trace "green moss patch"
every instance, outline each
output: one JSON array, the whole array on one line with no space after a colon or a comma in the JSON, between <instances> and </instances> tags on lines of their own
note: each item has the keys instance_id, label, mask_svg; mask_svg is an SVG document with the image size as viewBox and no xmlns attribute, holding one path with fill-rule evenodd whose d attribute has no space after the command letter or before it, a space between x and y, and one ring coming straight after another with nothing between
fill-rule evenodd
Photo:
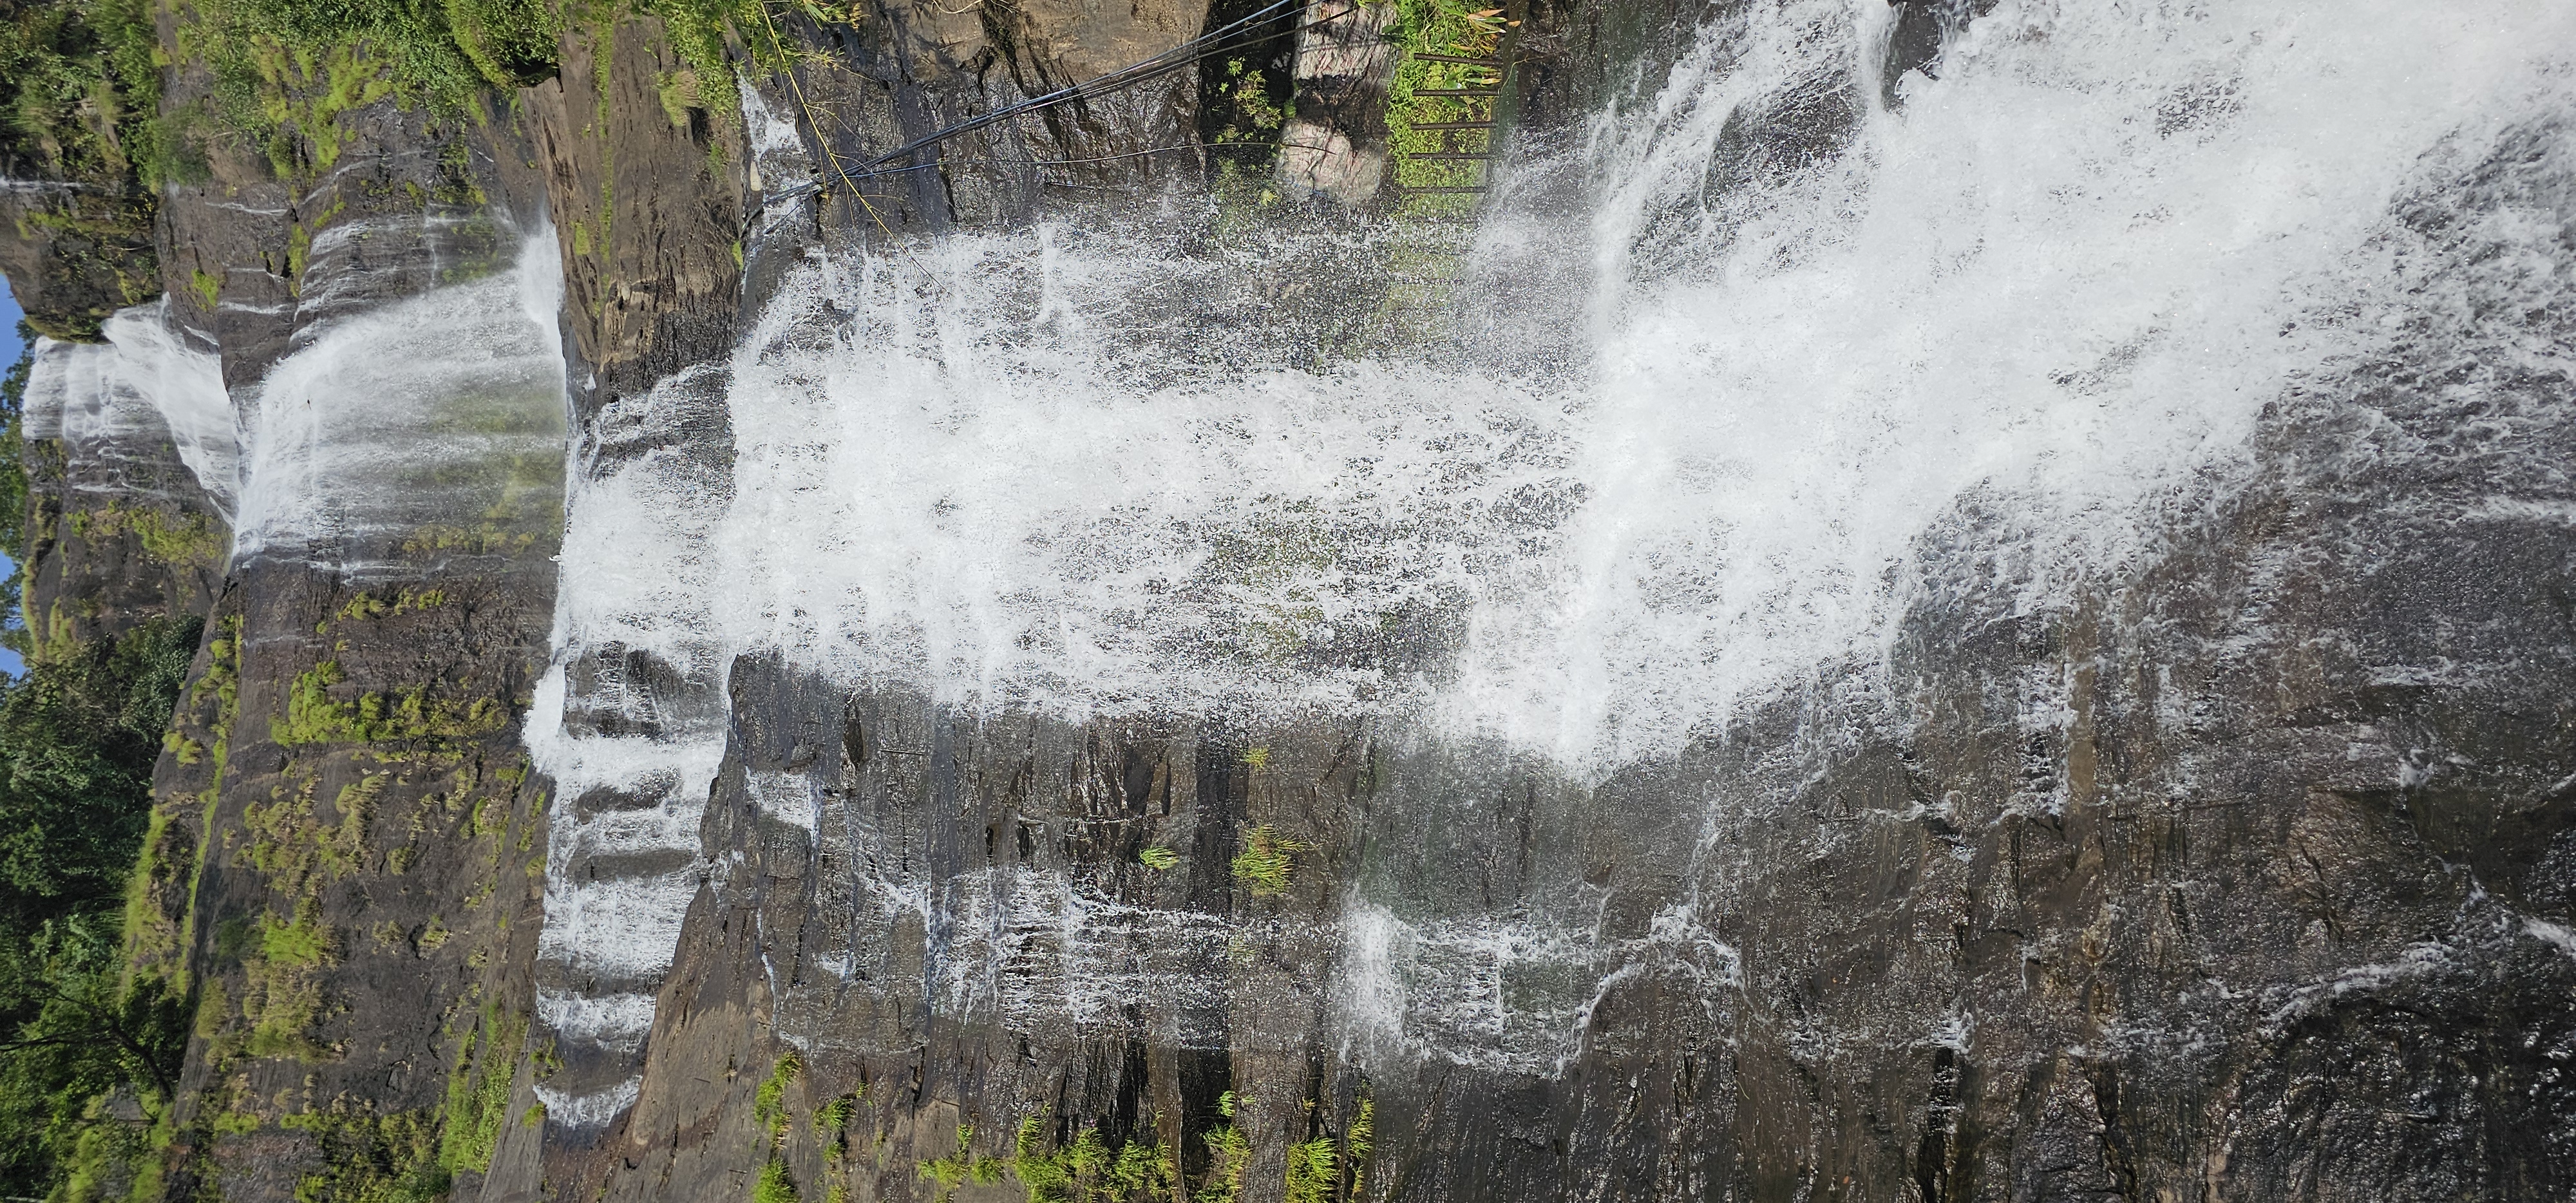
<instances>
[{"instance_id":1,"label":"green moss patch","mask_svg":"<svg viewBox=\"0 0 2576 1203\"><path fill-rule=\"evenodd\" d=\"M459 1048L449 1080L444 1106L439 1149L440 1161L452 1171L486 1172L508 1118L510 1096L527 1024L525 1017L508 1015L487 1002L477 1028L468 1031Z\"/></svg>"},{"instance_id":2,"label":"green moss patch","mask_svg":"<svg viewBox=\"0 0 2576 1203\"><path fill-rule=\"evenodd\" d=\"M1491 58L1497 55L1507 27L1503 9L1485 7L1472 0L1398 0L1398 13L1391 32L1399 54L1389 86L1387 117L1394 182L1414 188L1473 186L1485 182L1485 164L1475 160L1448 160L1419 157L1434 153L1489 153L1495 148L1490 130L1440 130L1424 126L1491 119L1497 98L1424 95L1423 91L1497 88L1503 73L1495 66L1416 59L1412 52L1428 52L1455 58ZM1407 198L1408 211L1451 211L1473 206L1472 194L1433 194Z\"/></svg>"},{"instance_id":3,"label":"green moss patch","mask_svg":"<svg viewBox=\"0 0 2576 1203\"><path fill-rule=\"evenodd\" d=\"M1255 898L1278 897L1288 892L1294 865L1294 853L1311 850L1311 845L1285 837L1272 825L1264 824L1254 828L1246 835L1243 846L1231 865L1232 874Z\"/></svg>"},{"instance_id":4,"label":"green moss patch","mask_svg":"<svg viewBox=\"0 0 2576 1203\"><path fill-rule=\"evenodd\" d=\"M282 745L355 742L372 744L420 740L473 738L502 729L507 716L497 700L486 698L461 703L430 697L427 685L389 692L366 692L347 702L331 697L330 689L346 681L338 662L326 660L298 675L290 687L286 715L271 718L271 739Z\"/></svg>"}]
</instances>

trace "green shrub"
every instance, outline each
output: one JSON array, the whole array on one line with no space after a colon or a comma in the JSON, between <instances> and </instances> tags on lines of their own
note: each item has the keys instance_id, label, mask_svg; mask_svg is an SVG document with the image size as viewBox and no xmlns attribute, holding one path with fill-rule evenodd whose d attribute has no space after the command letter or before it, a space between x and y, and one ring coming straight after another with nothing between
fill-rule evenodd
<instances>
[{"instance_id":1,"label":"green shrub","mask_svg":"<svg viewBox=\"0 0 2576 1203\"><path fill-rule=\"evenodd\" d=\"M1244 1173L1251 1157L1248 1139L1230 1123L1206 1130L1201 1136L1210 1158L1208 1171L1198 1188L1190 1196L1194 1203L1233 1203L1241 1196Z\"/></svg>"},{"instance_id":2,"label":"green shrub","mask_svg":"<svg viewBox=\"0 0 2576 1203\"><path fill-rule=\"evenodd\" d=\"M1389 33L1398 44L1396 64L1388 86L1387 119L1394 181L1407 186L1471 186L1483 180L1483 165L1475 161L1418 159L1411 156L1451 148L1468 152L1490 151L1494 146L1489 131L1434 131L1414 128L1420 124L1489 119L1496 99L1416 95L1417 89L1483 88L1501 83L1500 73L1490 66L1441 62L1412 58L1411 51L1427 51L1462 57L1488 57L1498 52L1507 21L1503 9L1482 7L1473 0L1398 0L1398 12ZM1416 211L1452 211L1473 205L1470 199L1453 193L1411 197L1407 206Z\"/></svg>"},{"instance_id":3,"label":"green shrub","mask_svg":"<svg viewBox=\"0 0 2576 1203\"><path fill-rule=\"evenodd\" d=\"M991 1185L1000 1182L1008 1166L1001 1159L973 1154L970 1147L974 1128L970 1125L961 1125L956 1131L956 1148L952 1153L921 1163L917 1170L919 1176L934 1181L940 1187L935 1197L942 1203L952 1198L958 1187L970 1181L980 1185Z\"/></svg>"},{"instance_id":4,"label":"green shrub","mask_svg":"<svg viewBox=\"0 0 2576 1203\"><path fill-rule=\"evenodd\" d=\"M335 47L360 47L404 99L460 113L483 86L516 86L540 80L553 73L558 26L553 7L542 0L197 0L185 10L189 21L181 30L181 49L201 56L214 73L227 116L257 120L264 97L281 83L275 53L317 57Z\"/></svg>"},{"instance_id":5,"label":"green shrub","mask_svg":"<svg viewBox=\"0 0 2576 1203\"><path fill-rule=\"evenodd\" d=\"M1233 860L1231 868L1234 877L1245 883L1253 897L1277 897L1287 893L1293 868L1293 853L1310 849L1310 845L1283 837L1272 825L1262 824L1247 834L1243 849Z\"/></svg>"},{"instance_id":6,"label":"green shrub","mask_svg":"<svg viewBox=\"0 0 2576 1203\"><path fill-rule=\"evenodd\" d=\"M525 1017L510 1017L487 1002L477 1029L469 1029L459 1048L449 1080L440 1131L439 1161L451 1171L487 1171L508 1114L508 1105L526 1025Z\"/></svg>"},{"instance_id":7,"label":"green shrub","mask_svg":"<svg viewBox=\"0 0 2576 1203\"><path fill-rule=\"evenodd\" d=\"M1082 1128L1071 1143L1052 1151L1045 1150L1043 1115L1033 1115L1024 1119L1017 1133L1014 1154L1006 1166L1026 1190L1029 1203L1143 1203L1170 1198L1178 1169L1151 1137L1127 1141L1113 1150L1092 1125Z\"/></svg>"},{"instance_id":8,"label":"green shrub","mask_svg":"<svg viewBox=\"0 0 2576 1203\"><path fill-rule=\"evenodd\" d=\"M188 1033L186 1000L156 984L123 984L118 924L113 913L83 912L57 916L0 937L0 1023L12 1046L0 1053L0 1127L14 1138L0 1144L0 1196L41 1198L85 1163L92 1180L119 1175L146 1149L145 1134L152 1121L167 1111ZM141 1121L121 1117L96 1102L121 1094L142 1107Z\"/></svg>"},{"instance_id":9,"label":"green shrub","mask_svg":"<svg viewBox=\"0 0 2576 1203\"><path fill-rule=\"evenodd\" d=\"M1351 1164L1352 1177L1350 1197L1355 1199L1365 1197L1366 1168L1373 1149L1374 1121L1373 1099L1364 1096L1359 1101L1358 1113L1346 1132L1345 1145Z\"/></svg>"},{"instance_id":10,"label":"green shrub","mask_svg":"<svg viewBox=\"0 0 2576 1203\"><path fill-rule=\"evenodd\" d=\"M425 1109L380 1116L358 1113L309 1113L281 1117L281 1124L313 1132L321 1148L320 1166L299 1179L295 1195L297 1200L363 1200L369 1203L432 1203L450 1195L454 1175L437 1159L436 1116Z\"/></svg>"},{"instance_id":11,"label":"green shrub","mask_svg":"<svg viewBox=\"0 0 2576 1203\"><path fill-rule=\"evenodd\" d=\"M0 600L0 621L7 628L0 631L0 644L24 656L32 650L22 618L29 499L22 412L24 392L31 373L36 332L22 320L15 331L22 344L22 354L0 381L0 551L13 561Z\"/></svg>"},{"instance_id":12,"label":"green shrub","mask_svg":"<svg viewBox=\"0 0 2576 1203\"><path fill-rule=\"evenodd\" d=\"M755 1088L755 1118L769 1133L774 1143L784 1132L789 1118L784 1098L786 1087L800 1076L803 1068L801 1060L792 1049L778 1058L771 1073Z\"/></svg>"},{"instance_id":13,"label":"green shrub","mask_svg":"<svg viewBox=\"0 0 2576 1203\"><path fill-rule=\"evenodd\" d=\"M818 1108L812 1120L812 1127L816 1136L828 1140L836 1140L842 1136L856 1117L860 1098L855 1092L843 1094Z\"/></svg>"},{"instance_id":14,"label":"green shrub","mask_svg":"<svg viewBox=\"0 0 2576 1203\"><path fill-rule=\"evenodd\" d=\"M536 0L445 0L445 13L452 40L487 82L499 87L523 86L539 82L555 73L561 25L552 5Z\"/></svg>"},{"instance_id":15,"label":"green shrub","mask_svg":"<svg viewBox=\"0 0 2576 1203\"><path fill-rule=\"evenodd\" d=\"M124 885L149 820L151 774L200 630L198 619L181 618L146 621L122 638L52 647L50 657L32 664L25 678L0 684L0 923L15 920L31 925L47 917L121 905Z\"/></svg>"},{"instance_id":16,"label":"green shrub","mask_svg":"<svg viewBox=\"0 0 2576 1203\"><path fill-rule=\"evenodd\" d=\"M1284 1200L1288 1203L1332 1203L1339 1186L1339 1153L1336 1141L1327 1137L1309 1142L1289 1145L1286 1151Z\"/></svg>"},{"instance_id":17,"label":"green shrub","mask_svg":"<svg viewBox=\"0 0 2576 1203\"><path fill-rule=\"evenodd\" d=\"M49 3L19 3L0 10L0 150L17 163L9 172L114 186L134 180L161 159L157 114L160 78L152 0L55 0Z\"/></svg>"},{"instance_id":18,"label":"green shrub","mask_svg":"<svg viewBox=\"0 0 2576 1203\"><path fill-rule=\"evenodd\" d=\"M784 1163L774 1158L762 1166L755 1181L751 1195L752 1203L796 1203L800 1195L792 1177Z\"/></svg>"}]
</instances>

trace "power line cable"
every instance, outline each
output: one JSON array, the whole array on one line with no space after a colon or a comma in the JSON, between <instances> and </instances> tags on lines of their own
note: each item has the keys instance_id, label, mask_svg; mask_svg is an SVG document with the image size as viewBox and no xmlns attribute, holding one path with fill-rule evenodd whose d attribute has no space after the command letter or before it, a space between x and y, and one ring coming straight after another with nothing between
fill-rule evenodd
<instances>
[{"instance_id":1,"label":"power line cable","mask_svg":"<svg viewBox=\"0 0 2576 1203\"><path fill-rule=\"evenodd\" d=\"M1341 10L1290 29L1228 44L1225 39L1308 0L1277 0L1268 7L1132 65L947 127L868 160L855 174L844 168L828 145L824 148L841 180L856 190L855 180L930 168L934 163L887 169L885 165L950 139L1059 104L1107 95L1155 79L1215 56L1329 24L1349 15L1361 6L1357 0ZM1050 166L1103 162L1180 149L1169 147L1087 159L996 161L1004 164ZM793 200L825 189L826 181L815 180L783 189L763 199L763 208L768 202ZM808 108L808 120L819 140L823 134Z\"/></svg>"}]
</instances>

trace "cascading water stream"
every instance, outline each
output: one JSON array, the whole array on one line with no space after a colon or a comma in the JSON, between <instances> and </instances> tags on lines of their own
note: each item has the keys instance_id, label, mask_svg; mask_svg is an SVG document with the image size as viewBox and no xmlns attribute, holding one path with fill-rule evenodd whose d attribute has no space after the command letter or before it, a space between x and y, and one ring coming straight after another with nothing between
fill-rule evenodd
<instances>
[{"instance_id":1,"label":"cascading water stream","mask_svg":"<svg viewBox=\"0 0 2576 1203\"><path fill-rule=\"evenodd\" d=\"M474 555L523 551L552 529L558 517L563 411L562 359L554 322L561 285L551 230L539 230L508 268L306 329L295 350L236 398L223 382L220 358L172 319L167 299L121 311L103 323L104 343L72 344L39 339L25 402L30 437L63 439L87 472L158 463L166 444L233 530L236 557L292 557L362 575L394 553ZM150 494L150 481L101 480L82 486Z\"/></svg>"},{"instance_id":2,"label":"cascading water stream","mask_svg":"<svg viewBox=\"0 0 2576 1203\"><path fill-rule=\"evenodd\" d=\"M393 560L515 554L548 536L559 520L564 416L562 360L555 321L561 281L551 231L541 229L521 246L518 260L505 269L317 325L299 335L299 346L250 389L242 406L246 453L235 537L236 556L296 558L362 576Z\"/></svg>"},{"instance_id":3,"label":"cascading water stream","mask_svg":"<svg viewBox=\"0 0 2576 1203\"><path fill-rule=\"evenodd\" d=\"M109 470L123 478L84 482L86 487L150 494L151 482L131 478L133 466L156 462L166 441L216 508L229 521L239 494L240 450L233 414L214 352L193 345L169 320L167 300L123 310L103 323L103 344L75 344L39 339L24 399L26 437L63 440L70 459L90 471Z\"/></svg>"},{"instance_id":4,"label":"cascading water stream","mask_svg":"<svg viewBox=\"0 0 2576 1203\"><path fill-rule=\"evenodd\" d=\"M950 701L1066 714L1317 704L1437 713L1450 734L1493 733L1591 772L1670 749L1747 697L1869 648L1919 587L1908 564L1922 532L1970 494L2012 514L2035 606L2055 580L2144 550L2130 515L2141 500L2225 464L2256 413L2294 377L2366 345L2377 328L2348 312L2370 289L2366 242L2427 155L2469 154L2551 102L2539 18L2500 4L2484 19L2409 9L2270 12L2004 3L1979 21L1898 114L1875 108L1866 6L1823 1L1748 7L1715 23L1662 87L1605 115L1581 163L1595 206L1570 240L1559 216L1506 213L1490 233L1590 264L1582 369L1553 375L1432 369L1393 353L1312 371L1281 367L1248 335L1161 332L1240 263L1175 257L1147 238L1059 230L949 238L901 257L825 260L788 282L735 364L736 494L719 547L727 640L854 679L914 684ZM1814 164L1717 192L1734 124L1788 114L1827 145Z\"/></svg>"},{"instance_id":5,"label":"cascading water stream","mask_svg":"<svg viewBox=\"0 0 2576 1203\"><path fill-rule=\"evenodd\" d=\"M751 652L851 684L921 692L949 706L1053 715L1376 713L1433 739L1479 740L1550 759L1578 781L1663 754L1826 667L1869 677L1906 608L1956 589L2005 587L2031 612L2062 604L2078 581L2154 558L2162 516L2220 498L2244 470L2243 443L2266 404L2380 344L2411 301L2382 244L2395 198L2483 156L2513 128L2566 117L2576 10L2511 3L2234 6L2005 0L1967 28L1890 112L1874 73L1888 18L1876 0L1788 0L1730 8L1677 66L1601 114L1579 152L1520 165L1526 178L1580 176L1582 214L1505 206L1486 222L1469 273L1511 296L1514 277L1583 280L1564 308L1497 313L1438 354L1378 350L1318 368L1264 327L1290 303L1260 281L1354 256L1353 235L1255 240L1184 254L1151 229L958 235L893 254L819 255L789 275L726 370L684 376L605 415L572 494L557 660L530 737L561 786L556 845L627 859L611 885L549 883L549 1020L614 1052L640 1041L695 877L695 823L723 748L723 665ZM1526 921L1413 925L1357 900L1340 1021L1357 1043L1546 1069L1569 1048L1594 981L1642 956L1682 957L1712 981L1734 969L1678 910L1638 942ZM1141 919L1064 884L977 887L977 905L1053 915L1064 948L1115 948L1168 919L1176 947L1222 941L1169 915ZM1058 978L1012 1006L1087 1010L1187 996L1183 977L1118 978L1066 952ZM1509 960L1543 960L1577 981L1516 1016L1497 982ZM633 1095L610 1074L548 1103L603 1120ZM1979 555L1926 555L1947 528L1974 521ZM927 910L920 882L884 880L882 907ZM989 968L1017 948L999 938L946 951ZM672 448L729 429L731 461ZM964 971L949 998L987 1002ZM812 801L775 807L805 825Z\"/></svg>"},{"instance_id":6,"label":"cascading water stream","mask_svg":"<svg viewBox=\"0 0 2576 1203\"><path fill-rule=\"evenodd\" d=\"M526 738L536 762L555 782L544 929L538 952L538 1012L558 1040L566 1069L540 1087L551 1118L579 1127L604 1122L634 1098L632 1055L651 1026L654 993L670 964L683 915L700 882L699 822L726 743L725 649L714 636L711 537L723 501L721 372L685 372L643 396L615 400L593 420L571 474L562 579L581 584L558 595L554 666L539 685Z\"/></svg>"}]
</instances>

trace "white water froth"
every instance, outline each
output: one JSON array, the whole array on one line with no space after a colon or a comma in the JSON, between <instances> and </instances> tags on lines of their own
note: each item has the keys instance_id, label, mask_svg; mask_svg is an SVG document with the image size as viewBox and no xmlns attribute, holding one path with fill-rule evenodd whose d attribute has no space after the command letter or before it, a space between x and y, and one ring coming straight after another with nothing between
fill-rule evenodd
<instances>
[{"instance_id":1,"label":"white water froth","mask_svg":"<svg viewBox=\"0 0 2576 1203\"><path fill-rule=\"evenodd\" d=\"M89 461L125 458L166 438L227 522L231 520L238 491L241 443L216 354L197 347L169 320L167 299L119 311L102 324L103 344L75 344L39 337L23 401L27 438L60 439L79 449L77 457Z\"/></svg>"},{"instance_id":2,"label":"white water froth","mask_svg":"<svg viewBox=\"0 0 2576 1203\"><path fill-rule=\"evenodd\" d=\"M734 364L735 497L716 544L725 640L855 679L912 684L948 702L1085 714L1303 703L1409 708L1594 769L1664 750L1820 664L1870 660L1921 587L1920 538L1967 497L2010 517L1990 538L2031 608L2051 605L2074 579L2153 551L2137 508L2224 470L2263 404L2377 335L2352 314L2357 256L2401 186L2562 97L2572 10L2552 6L2001 4L1948 52L1940 80L1907 79L1903 112L1881 111L1870 69L1883 6L1814 0L1761 6L1714 26L1661 87L1601 118L1583 162L1594 206L1584 222L1506 213L1485 234L1489 261L1573 256L1591 292L1567 311L1506 320L1578 325L1579 372L1462 374L1388 356L1320 370L1157 363L1134 332L1176 317L1141 299L1215 265L1186 263L1139 241L1067 230L952 237L899 257L818 261L792 278ZM1848 152L1781 182L1703 193L1729 117L1817 94L1859 106ZM642 526L625 554L652 556L667 534Z\"/></svg>"},{"instance_id":3,"label":"white water froth","mask_svg":"<svg viewBox=\"0 0 2576 1203\"><path fill-rule=\"evenodd\" d=\"M632 1051L649 1032L656 1005L654 994L631 991L586 996L561 990L540 991L537 1000L537 1015L549 1032L573 1032L605 1046Z\"/></svg>"},{"instance_id":4,"label":"white water froth","mask_svg":"<svg viewBox=\"0 0 2576 1203\"><path fill-rule=\"evenodd\" d=\"M2456 151L2474 157L2511 121L2564 105L2573 9L2524 5L2026 3L2001 3L1945 53L1941 80L1907 79L1902 114L1870 113L1853 155L1748 206L1712 212L1688 199L1727 120L1746 104L1838 69L1850 4L1775 4L1746 19L1740 39L1708 38L1646 105L1602 119L1592 312L1595 375L1577 463L1591 499L1567 526L1567 549L1514 604L1486 609L1456 704L1462 715L1548 747L1647 752L1754 690L1880 642L1910 599L1917 538L1960 498L1981 495L2012 515L2026 609L2046 609L2072 577L2152 552L2133 507L2231 458L2257 412L2302 373L2328 366L2370 338L2342 322L2365 240L2389 223L2391 195ZM1646 233L1678 213L1703 220L1701 238L1676 246ZM1677 256L1684 266L1636 262L1640 246Z\"/></svg>"},{"instance_id":5,"label":"white water froth","mask_svg":"<svg viewBox=\"0 0 2576 1203\"><path fill-rule=\"evenodd\" d=\"M563 364L556 322L562 285L551 230L528 240L514 269L431 291L321 326L255 385L245 405L248 455L235 534L236 556L283 555L359 568L407 542L413 549L523 550L554 519L563 426Z\"/></svg>"},{"instance_id":6,"label":"white water froth","mask_svg":"<svg viewBox=\"0 0 2576 1203\"><path fill-rule=\"evenodd\" d=\"M702 371L682 374L646 395L613 399L595 419L566 485L566 526L551 665L537 687L524 736L533 762L556 783L549 832L544 927L539 939L539 1011L559 1039L623 1057L637 1048L651 1025L655 990L673 959L685 911L701 880L700 823L726 744L725 657L713 637L710 597L716 590L708 547L723 495L709 492L706 468L685 453L708 383ZM611 1117L634 1097L631 1080L570 1093L586 1101L562 1113ZM676 672L656 678L656 665Z\"/></svg>"},{"instance_id":7,"label":"white water froth","mask_svg":"<svg viewBox=\"0 0 2576 1203\"><path fill-rule=\"evenodd\" d=\"M640 1074L608 1089L585 1094L561 1091L543 1083L536 1084L535 1092L546 1108L545 1115L547 1123L577 1130L602 1128L632 1105L640 1093L641 1079Z\"/></svg>"},{"instance_id":8,"label":"white water froth","mask_svg":"<svg viewBox=\"0 0 2576 1203\"><path fill-rule=\"evenodd\" d=\"M1606 893L1591 900L1593 915L1573 906L1551 916L1517 919L1483 917L1412 923L1355 894L1341 916L1333 998L1343 1057L1364 1062L1376 1057L1429 1058L1523 1072L1556 1073L1583 1051L1593 1012L1610 991L1639 978L1657 974L1686 980L1689 993L1713 1005L1724 989L1741 985L1740 953L1701 926L1688 903L1658 911L1640 939L1604 939L1597 924Z\"/></svg>"}]
</instances>

